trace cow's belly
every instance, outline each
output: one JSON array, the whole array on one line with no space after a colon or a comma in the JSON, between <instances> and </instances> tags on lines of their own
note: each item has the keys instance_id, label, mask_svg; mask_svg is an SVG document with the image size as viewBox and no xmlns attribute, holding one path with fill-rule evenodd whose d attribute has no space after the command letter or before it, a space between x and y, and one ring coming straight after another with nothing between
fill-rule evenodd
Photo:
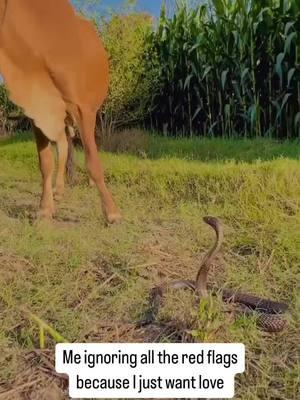
<instances>
[{"instance_id":1,"label":"cow's belly","mask_svg":"<svg viewBox=\"0 0 300 400\"><path fill-rule=\"evenodd\" d=\"M37 68L36 64L31 71L21 69L21 64L17 65L6 55L4 51L0 49L0 70L12 101L23 109L25 114L30 118L34 120L35 125L39 127L50 140L56 141L57 138L65 128L66 105L60 93L53 83L47 71L42 68Z\"/></svg>"}]
</instances>

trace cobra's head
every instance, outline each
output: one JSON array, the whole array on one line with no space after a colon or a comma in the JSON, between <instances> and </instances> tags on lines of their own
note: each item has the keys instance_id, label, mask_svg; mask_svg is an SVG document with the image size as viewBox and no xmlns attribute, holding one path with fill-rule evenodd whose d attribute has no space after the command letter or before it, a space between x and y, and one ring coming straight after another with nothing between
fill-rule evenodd
<instances>
[{"instance_id":1,"label":"cobra's head","mask_svg":"<svg viewBox=\"0 0 300 400\"><path fill-rule=\"evenodd\" d=\"M215 231L219 231L221 224L220 220L218 218L210 216L205 216L204 218L203 216L203 221L212 227Z\"/></svg>"}]
</instances>

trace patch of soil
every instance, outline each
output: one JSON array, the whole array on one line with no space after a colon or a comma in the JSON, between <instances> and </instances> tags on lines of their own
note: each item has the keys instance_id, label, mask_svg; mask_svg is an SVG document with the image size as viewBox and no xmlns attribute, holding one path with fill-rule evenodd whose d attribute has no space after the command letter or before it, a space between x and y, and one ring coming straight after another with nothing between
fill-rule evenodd
<instances>
[{"instance_id":1,"label":"patch of soil","mask_svg":"<svg viewBox=\"0 0 300 400\"><path fill-rule=\"evenodd\" d=\"M68 377L61 374L57 374L55 370L54 351L47 350L43 351L39 350L29 352L25 352L19 356L19 366L17 376L13 382L7 383L0 382L0 400L65 400L69 399L68 392ZM146 327L139 328L132 324L109 321L99 323L90 333L85 336L84 342L89 343L112 343L116 342L121 343L140 343L167 342L193 342L194 339L189 331L179 322L173 321L169 323L161 324L153 324Z\"/></svg>"},{"instance_id":2,"label":"patch of soil","mask_svg":"<svg viewBox=\"0 0 300 400\"><path fill-rule=\"evenodd\" d=\"M194 280L202 260L208 249L201 252L192 253L188 249L183 251L178 242L181 239L174 235L175 227L159 227L157 230L153 229L148 238L138 245L137 250L138 254L149 261L142 270L138 274L146 279L150 279L154 282L154 286L162 283L162 281L170 281L180 279L189 279ZM210 269L210 276L221 276L220 271L224 271L225 264L221 254L216 257L216 259Z\"/></svg>"},{"instance_id":3,"label":"patch of soil","mask_svg":"<svg viewBox=\"0 0 300 400\"><path fill-rule=\"evenodd\" d=\"M8 283L9 281L13 280L17 273L19 275L26 271L33 269L34 265L28 260L24 258L10 254L8 254L0 248L0 281L4 283Z\"/></svg>"},{"instance_id":4,"label":"patch of soil","mask_svg":"<svg viewBox=\"0 0 300 400\"><path fill-rule=\"evenodd\" d=\"M68 378L62 375L58 375L55 371L54 352L50 351L33 351L24 353L19 358L19 365L18 374L15 380L10 383L0 384L0 400L62 400L69 399L68 392Z\"/></svg>"},{"instance_id":5,"label":"patch of soil","mask_svg":"<svg viewBox=\"0 0 300 400\"><path fill-rule=\"evenodd\" d=\"M257 249L255 245L247 244L243 245L233 247L232 251L238 255L243 256L254 256L258 257L260 253L258 249Z\"/></svg>"},{"instance_id":6,"label":"patch of soil","mask_svg":"<svg viewBox=\"0 0 300 400\"><path fill-rule=\"evenodd\" d=\"M97 258L93 260L93 268L96 278L100 283L104 285L108 285L110 288L114 288L118 287L125 282L131 270L127 270L126 265L124 267L124 263L120 260L114 259L116 260L109 261L101 257L97 257Z\"/></svg>"},{"instance_id":7,"label":"patch of soil","mask_svg":"<svg viewBox=\"0 0 300 400\"><path fill-rule=\"evenodd\" d=\"M97 343L148 343L171 342L175 343L188 342L193 342L192 336L187 327L184 326L181 321L174 321L163 323L151 324L144 327L139 327L134 324L109 321L99 323L90 333L85 336L84 341L88 343L94 342Z\"/></svg>"},{"instance_id":8,"label":"patch of soil","mask_svg":"<svg viewBox=\"0 0 300 400\"><path fill-rule=\"evenodd\" d=\"M27 202L23 202L21 203L15 202L11 204L7 205L6 210L7 210L7 214L10 218L17 219L22 219L27 218L31 221L33 221L36 217L37 209L37 205L32 203L33 202L29 201Z\"/></svg>"},{"instance_id":9,"label":"patch of soil","mask_svg":"<svg viewBox=\"0 0 300 400\"><path fill-rule=\"evenodd\" d=\"M79 224L80 222L80 220L78 219L67 217L55 216L53 220L52 221L55 227L56 227L59 229L67 229L71 227L73 227Z\"/></svg>"},{"instance_id":10,"label":"patch of soil","mask_svg":"<svg viewBox=\"0 0 300 400\"><path fill-rule=\"evenodd\" d=\"M75 225L81 222L81 216L77 209L71 208L69 204L64 205L66 204L65 203L61 201L57 201L59 202L56 202L56 211L57 211L54 217L54 223L60 227L66 227L70 226ZM68 196L69 195L65 193L64 197Z\"/></svg>"},{"instance_id":11,"label":"patch of soil","mask_svg":"<svg viewBox=\"0 0 300 400\"><path fill-rule=\"evenodd\" d=\"M94 288L97 287L99 289L100 286L103 291L111 291L118 288L126 282L130 273L126 268L122 262L117 260L110 261L99 256L86 265L79 273L78 282L83 280L93 282L92 287L86 287L80 291L80 298L75 302L70 305L76 310L80 308L89 301ZM97 281L98 285L93 284Z\"/></svg>"}]
</instances>

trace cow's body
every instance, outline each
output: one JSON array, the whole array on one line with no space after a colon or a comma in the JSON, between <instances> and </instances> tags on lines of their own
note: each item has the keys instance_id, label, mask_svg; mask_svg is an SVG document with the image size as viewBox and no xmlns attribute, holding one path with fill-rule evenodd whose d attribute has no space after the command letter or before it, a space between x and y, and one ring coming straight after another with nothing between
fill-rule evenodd
<instances>
[{"instance_id":1,"label":"cow's body","mask_svg":"<svg viewBox=\"0 0 300 400\"><path fill-rule=\"evenodd\" d=\"M96 113L106 97L108 89L108 57L92 24L76 14L68 0L0 0L0 72L3 76L12 100L24 109L25 114L34 121L38 149L43 180L43 193L41 203L41 214L50 217L54 212L52 189L53 162L50 141L57 142L59 157L59 164L56 182L57 195L60 195L63 188L64 175L67 152L67 143L65 131L66 121L71 120L78 126L86 155L86 163L90 175L100 191L103 208L109 222L114 222L120 218L118 211L109 192L105 186L102 167L98 157L94 135Z\"/></svg>"}]
</instances>

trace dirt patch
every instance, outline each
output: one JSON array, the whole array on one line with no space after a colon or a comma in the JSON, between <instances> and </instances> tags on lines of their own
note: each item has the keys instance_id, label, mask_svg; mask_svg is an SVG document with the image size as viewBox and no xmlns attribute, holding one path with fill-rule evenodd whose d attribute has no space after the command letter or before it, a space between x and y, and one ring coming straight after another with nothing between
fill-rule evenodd
<instances>
[{"instance_id":1,"label":"dirt patch","mask_svg":"<svg viewBox=\"0 0 300 400\"><path fill-rule=\"evenodd\" d=\"M109 260L109 259L98 256L90 261L86 266L79 271L77 278L77 282L90 282L90 284L80 286L80 293L77 300L71 304L76 311L86 306L90 301L94 301L93 299L98 296L101 290L102 295L116 291L121 289L121 288L126 282L132 271L131 271L126 268L126 264L120 260L116 259Z\"/></svg>"},{"instance_id":2,"label":"dirt patch","mask_svg":"<svg viewBox=\"0 0 300 400\"><path fill-rule=\"evenodd\" d=\"M56 228L63 229L67 230L68 228L77 226L80 222L80 220L79 218L75 218L63 216L55 216L53 220L52 219L53 224Z\"/></svg>"},{"instance_id":3,"label":"dirt patch","mask_svg":"<svg viewBox=\"0 0 300 400\"><path fill-rule=\"evenodd\" d=\"M33 204L32 202L28 201L28 202L24 203L26 202L19 203L15 202L11 204L7 205L6 210L7 214L10 218L17 219L17 220L26 218L30 220L32 222L36 219L37 209L37 204Z\"/></svg>"},{"instance_id":4,"label":"dirt patch","mask_svg":"<svg viewBox=\"0 0 300 400\"><path fill-rule=\"evenodd\" d=\"M85 335L83 341L89 343L155 343L168 342L179 343L194 342L191 331L192 326L184 321L175 319L174 318L169 321L159 321L143 326L139 325L139 323L126 323L119 321L113 321L109 320L105 321L100 321L89 333Z\"/></svg>"},{"instance_id":5,"label":"dirt patch","mask_svg":"<svg viewBox=\"0 0 300 400\"><path fill-rule=\"evenodd\" d=\"M68 380L66 376L59 375L55 372L54 353L51 351L35 351L31 352L26 352L19 356L19 364L18 373L16 378L11 384L0 384L0 400L63 400L69 398L67 394Z\"/></svg>"},{"instance_id":6,"label":"dirt patch","mask_svg":"<svg viewBox=\"0 0 300 400\"><path fill-rule=\"evenodd\" d=\"M150 261L141 270L139 275L147 279L151 278L155 285L160 284L165 280L171 281L178 279L195 279L202 260L208 249L201 251L192 252L190 249L182 250L182 246L179 245L180 238L173 234L178 231L176 227L160 227L150 232L146 240L138 245L137 252ZM210 272L210 276L220 276L225 268L225 263L220 253L211 267Z\"/></svg>"},{"instance_id":7,"label":"dirt patch","mask_svg":"<svg viewBox=\"0 0 300 400\"><path fill-rule=\"evenodd\" d=\"M54 351L48 350L35 350L28 352L24 352L18 356L18 370L15 378L13 382L9 383L0 382L0 400L62 400L69 399L68 394L68 377L64 375L55 373L55 360ZM109 321L105 322L102 321L97 324L94 329L85 336L83 342L90 343L143 343L168 342L185 343L195 341L190 331L179 322L173 321L168 323L154 324L144 327L138 327L133 324Z\"/></svg>"},{"instance_id":8,"label":"dirt patch","mask_svg":"<svg viewBox=\"0 0 300 400\"><path fill-rule=\"evenodd\" d=\"M184 253L178 251L178 239L174 237L172 230L167 228L162 228L160 227L149 234L147 239L140 243L136 251L146 259L149 259L149 263L140 274L146 278L151 271L151 276L156 275L157 280L161 281L162 278L175 279L181 278L188 275L189 276L196 271L197 259L196 255L192 255L187 251Z\"/></svg>"},{"instance_id":9,"label":"dirt patch","mask_svg":"<svg viewBox=\"0 0 300 400\"><path fill-rule=\"evenodd\" d=\"M255 245L247 244L249 245L246 244L242 245L241 245L233 247L232 252L240 256L246 257L249 256L254 256L258 257L260 253L259 254L259 250Z\"/></svg>"},{"instance_id":10,"label":"dirt patch","mask_svg":"<svg viewBox=\"0 0 300 400\"><path fill-rule=\"evenodd\" d=\"M147 158L147 152L149 148L149 136L144 131L137 129L128 129L120 132L116 132L109 134L102 135L98 131L98 141L101 147L106 151L117 153L128 153L135 154L143 158Z\"/></svg>"},{"instance_id":11,"label":"dirt patch","mask_svg":"<svg viewBox=\"0 0 300 400\"><path fill-rule=\"evenodd\" d=\"M24 274L34 269L34 265L28 260L24 258L10 254L7 254L4 250L0 249L0 282L7 283L13 280L16 274L21 275L19 274Z\"/></svg>"},{"instance_id":12,"label":"dirt patch","mask_svg":"<svg viewBox=\"0 0 300 400\"><path fill-rule=\"evenodd\" d=\"M104 258L98 257L93 260L93 270L97 281L99 282L104 286L108 286L111 288L115 288L120 286L126 279L129 273L124 264L121 260L115 259L110 261Z\"/></svg>"}]
</instances>

